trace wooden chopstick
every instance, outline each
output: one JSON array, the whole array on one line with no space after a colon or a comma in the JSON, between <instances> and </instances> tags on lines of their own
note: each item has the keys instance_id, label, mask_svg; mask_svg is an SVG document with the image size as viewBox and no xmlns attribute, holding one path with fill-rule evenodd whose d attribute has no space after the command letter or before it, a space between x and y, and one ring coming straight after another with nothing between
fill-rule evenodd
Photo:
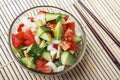
<instances>
[{"instance_id":1,"label":"wooden chopstick","mask_svg":"<svg viewBox=\"0 0 120 80\"><path fill-rule=\"evenodd\" d=\"M106 45L104 42L95 30L92 26L84 16L77 7L73 4L73 5L81 17L84 21L88 27L92 32L101 45L111 59L115 64L120 71L120 64L116 58L115 57L110 50Z\"/></svg>"},{"instance_id":2,"label":"wooden chopstick","mask_svg":"<svg viewBox=\"0 0 120 80\"><path fill-rule=\"evenodd\" d=\"M78 0L78 2L89 14L96 22L108 35L114 42L116 45L120 47L120 40L119 42L117 38L116 40L116 37L102 24L104 23L101 23L99 19L86 7L80 0Z\"/></svg>"}]
</instances>

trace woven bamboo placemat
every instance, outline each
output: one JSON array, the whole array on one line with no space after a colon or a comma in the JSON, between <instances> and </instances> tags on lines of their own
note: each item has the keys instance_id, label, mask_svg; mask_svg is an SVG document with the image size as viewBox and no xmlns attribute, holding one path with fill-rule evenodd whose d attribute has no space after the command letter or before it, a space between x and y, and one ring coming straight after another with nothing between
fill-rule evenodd
<instances>
[{"instance_id":1,"label":"woven bamboo placemat","mask_svg":"<svg viewBox=\"0 0 120 80\"><path fill-rule=\"evenodd\" d=\"M0 80L119 80L120 78L120 71L116 66L115 64L108 55L107 53L102 46L95 36L88 27L84 20L83 20L74 6L75 5L80 11L92 26L106 45L107 46L118 61L119 63L120 61L120 49L106 33L103 29L100 28L100 27L95 21L87 12L77 1L78 0L0 0ZM64 74L58 76L58 75L50 77L45 77L34 74L26 70L18 65L18 64L13 57L11 52L9 48L8 39L8 34L10 26L13 20L23 11L35 6L39 6L41 5L47 5L56 6L64 9L71 13L79 20L85 31L87 36L87 48L86 53L84 57L80 63L73 69ZM95 15L110 32L120 41L120 0L81 0L82 3Z\"/></svg>"}]
</instances>

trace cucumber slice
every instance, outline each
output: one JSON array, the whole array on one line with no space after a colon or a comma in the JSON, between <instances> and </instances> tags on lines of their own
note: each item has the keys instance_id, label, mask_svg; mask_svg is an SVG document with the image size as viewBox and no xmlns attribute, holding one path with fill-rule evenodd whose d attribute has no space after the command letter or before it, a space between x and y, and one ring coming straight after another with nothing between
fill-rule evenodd
<instances>
[{"instance_id":1,"label":"cucumber slice","mask_svg":"<svg viewBox=\"0 0 120 80\"><path fill-rule=\"evenodd\" d=\"M75 36L73 40L77 43L81 41L82 41L82 37Z\"/></svg>"},{"instance_id":2,"label":"cucumber slice","mask_svg":"<svg viewBox=\"0 0 120 80\"><path fill-rule=\"evenodd\" d=\"M63 34L62 22L60 21L59 21L56 26L55 28L54 35L55 39L60 40Z\"/></svg>"},{"instance_id":3,"label":"cucumber slice","mask_svg":"<svg viewBox=\"0 0 120 80\"><path fill-rule=\"evenodd\" d=\"M43 52L41 57L48 61L51 61L52 60L50 54L50 52L49 51L45 51Z\"/></svg>"},{"instance_id":4,"label":"cucumber slice","mask_svg":"<svg viewBox=\"0 0 120 80\"><path fill-rule=\"evenodd\" d=\"M38 27L37 36L39 36L39 37L45 32L49 32L50 31L47 27L43 26L39 26L41 27Z\"/></svg>"},{"instance_id":5,"label":"cucumber slice","mask_svg":"<svg viewBox=\"0 0 120 80\"><path fill-rule=\"evenodd\" d=\"M49 41L53 40L52 39L51 35L49 34L51 33L45 32L39 37L43 39L44 40Z\"/></svg>"},{"instance_id":6,"label":"cucumber slice","mask_svg":"<svg viewBox=\"0 0 120 80\"><path fill-rule=\"evenodd\" d=\"M46 47L47 45L46 41L44 40L43 39L39 47L42 48Z\"/></svg>"},{"instance_id":7,"label":"cucumber slice","mask_svg":"<svg viewBox=\"0 0 120 80\"><path fill-rule=\"evenodd\" d=\"M58 16L56 19L56 23L60 22L59 21L63 24L65 23L65 19L61 16Z\"/></svg>"},{"instance_id":8,"label":"cucumber slice","mask_svg":"<svg viewBox=\"0 0 120 80\"><path fill-rule=\"evenodd\" d=\"M28 47L27 52L27 54L35 58L39 57L42 53L44 49L40 48L37 46L33 44L32 44Z\"/></svg>"},{"instance_id":9,"label":"cucumber slice","mask_svg":"<svg viewBox=\"0 0 120 80\"><path fill-rule=\"evenodd\" d=\"M75 60L74 62L74 57L72 56L73 55L66 51L62 53L61 56L61 60L62 64L67 65L69 66L74 64Z\"/></svg>"},{"instance_id":10,"label":"cucumber slice","mask_svg":"<svg viewBox=\"0 0 120 80\"><path fill-rule=\"evenodd\" d=\"M19 53L21 58L25 57L24 52L23 51L25 50L20 49L22 50L18 50L18 54Z\"/></svg>"},{"instance_id":11,"label":"cucumber slice","mask_svg":"<svg viewBox=\"0 0 120 80\"><path fill-rule=\"evenodd\" d=\"M55 64L57 67L62 65L62 62L55 62Z\"/></svg>"},{"instance_id":12,"label":"cucumber slice","mask_svg":"<svg viewBox=\"0 0 120 80\"><path fill-rule=\"evenodd\" d=\"M35 68L35 64L33 62L34 58L33 57L25 58L26 57L20 59L20 61L26 66L30 68Z\"/></svg>"},{"instance_id":13,"label":"cucumber slice","mask_svg":"<svg viewBox=\"0 0 120 80\"><path fill-rule=\"evenodd\" d=\"M54 13L46 13L46 21L49 21L57 19L58 16L66 17L66 14L62 14Z\"/></svg>"}]
</instances>

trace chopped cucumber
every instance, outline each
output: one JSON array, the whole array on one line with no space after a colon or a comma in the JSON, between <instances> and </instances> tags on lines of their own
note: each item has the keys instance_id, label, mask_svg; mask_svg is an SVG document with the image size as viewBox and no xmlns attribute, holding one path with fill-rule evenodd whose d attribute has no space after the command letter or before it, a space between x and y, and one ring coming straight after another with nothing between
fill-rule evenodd
<instances>
[{"instance_id":1,"label":"chopped cucumber","mask_svg":"<svg viewBox=\"0 0 120 80\"><path fill-rule=\"evenodd\" d=\"M45 32L39 37L43 39L44 40L49 41L53 40L52 39L51 35L49 34L51 33Z\"/></svg>"},{"instance_id":2,"label":"chopped cucumber","mask_svg":"<svg viewBox=\"0 0 120 80\"><path fill-rule=\"evenodd\" d=\"M43 39L39 47L42 48L46 47L47 45L46 41L44 40Z\"/></svg>"},{"instance_id":3,"label":"chopped cucumber","mask_svg":"<svg viewBox=\"0 0 120 80\"><path fill-rule=\"evenodd\" d=\"M37 35L37 36L41 36L44 32L49 32L49 29L48 28L44 26L40 26L39 28L38 26Z\"/></svg>"},{"instance_id":4,"label":"chopped cucumber","mask_svg":"<svg viewBox=\"0 0 120 80\"><path fill-rule=\"evenodd\" d=\"M18 50L18 54L19 53L21 58L25 57L24 52L23 51L25 50L20 49L22 50Z\"/></svg>"},{"instance_id":5,"label":"chopped cucumber","mask_svg":"<svg viewBox=\"0 0 120 80\"><path fill-rule=\"evenodd\" d=\"M55 64L57 67L62 65L62 62L55 62Z\"/></svg>"},{"instance_id":6,"label":"chopped cucumber","mask_svg":"<svg viewBox=\"0 0 120 80\"><path fill-rule=\"evenodd\" d=\"M57 19L58 16L66 17L66 14L62 14L54 13L46 13L46 21L49 21Z\"/></svg>"},{"instance_id":7,"label":"chopped cucumber","mask_svg":"<svg viewBox=\"0 0 120 80\"><path fill-rule=\"evenodd\" d=\"M16 53L21 49L19 48L15 48L12 44L12 49L14 53Z\"/></svg>"},{"instance_id":8,"label":"chopped cucumber","mask_svg":"<svg viewBox=\"0 0 120 80\"><path fill-rule=\"evenodd\" d=\"M55 28L54 35L55 39L60 40L63 34L62 22L60 21L59 21L56 26Z\"/></svg>"},{"instance_id":9,"label":"chopped cucumber","mask_svg":"<svg viewBox=\"0 0 120 80\"><path fill-rule=\"evenodd\" d=\"M44 49L38 47L37 45L32 44L28 47L27 52L27 54L35 58L39 57L42 53Z\"/></svg>"},{"instance_id":10,"label":"chopped cucumber","mask_svg":"<svg viewBox=\"0 0 120 80\"><path fill-rule=\"evenodd\" d=\"M62 53L61 56L61 60L62 64L67 65L69 66L74 64L74 57L72 56L73 55L66 51Z\"/></svg>"},{"instance_id":11,"label":"chopped cucumber","mask_svg":"<svg viewBox=\"0 0 120 80\"><path fill-rule=\"evenodd\" d=\"M58 16L56 20L56 24L57 23L60 21L63 25L65 23L65 19L61 16Z\"/></svg>"},{"instance_id":12,"label":"chopped cucumber","mask_svg":"<svg viewBox=\"0 0 120 80\"><path fill-rule=\"evenodd\" d=\"M35 68L35 64L33 62L34 58L33 57L25 58L26 57L20 59L20 61L26 66L30 68Z\"/></svg>"},{"instance_id":13,"label":"chopped cucumber","mask_svg":"<svg viewBox=\"0 0 120 80\"><path fill-rule=\"evenodd\" d=\"M44 51L41 56L43 58L46 60L51 61L52 60L50 54L50 52L48 51Z\"/></svg>"},{"instance_id":14,"label":"chopped cucumber","mask_svg":"<svg viewBox=\"0 0 120 80\"><path fill-rule=\"evenodd\" d=\"M82 39L82 38L77 36L75 36L73 40L77 43L83 40Z\"/></svg>"}]
</instances>

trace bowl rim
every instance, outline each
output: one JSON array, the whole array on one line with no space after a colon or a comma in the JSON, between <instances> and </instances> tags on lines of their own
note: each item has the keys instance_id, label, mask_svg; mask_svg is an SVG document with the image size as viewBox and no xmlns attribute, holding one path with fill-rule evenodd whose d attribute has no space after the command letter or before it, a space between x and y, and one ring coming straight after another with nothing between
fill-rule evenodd
<instances>
[{"instance_id":1,"label":"bowl rim","mask_svg":"<svg viewBox=\"0 0 120 80\"><path fill-rule=\"evenodd\" d=\"M8 35L9 39L9 46L12 53L15 59L19 64L19 65L23 67L29 71L39 75L49 75L62 74L68 71L69 71L77 65L82 59L85 54L86 48L86 35L84 30L82 26L78 20L77 20L75 16L72 16L74 15L65 10L55 6L51 6L47 5L45 6L36 6L23 11L22 13L21 13L15 18L10 26L9 33L9 37ZM32 69L27 67L23 64L21 63L19 59L18 59L13 51L11 44L11 33L12 27L17 19L23 14L30 10L37 8L43 8L41 7L46 7L58 9L63 11L67 13L75 19L80 26L80 27L82 31L84 40L83 43L84 43L82 52L81 57L74 63L75 64L71 66L67 69L63 71L52 73L45 73Z\"/></svg>"}]
</instances>

